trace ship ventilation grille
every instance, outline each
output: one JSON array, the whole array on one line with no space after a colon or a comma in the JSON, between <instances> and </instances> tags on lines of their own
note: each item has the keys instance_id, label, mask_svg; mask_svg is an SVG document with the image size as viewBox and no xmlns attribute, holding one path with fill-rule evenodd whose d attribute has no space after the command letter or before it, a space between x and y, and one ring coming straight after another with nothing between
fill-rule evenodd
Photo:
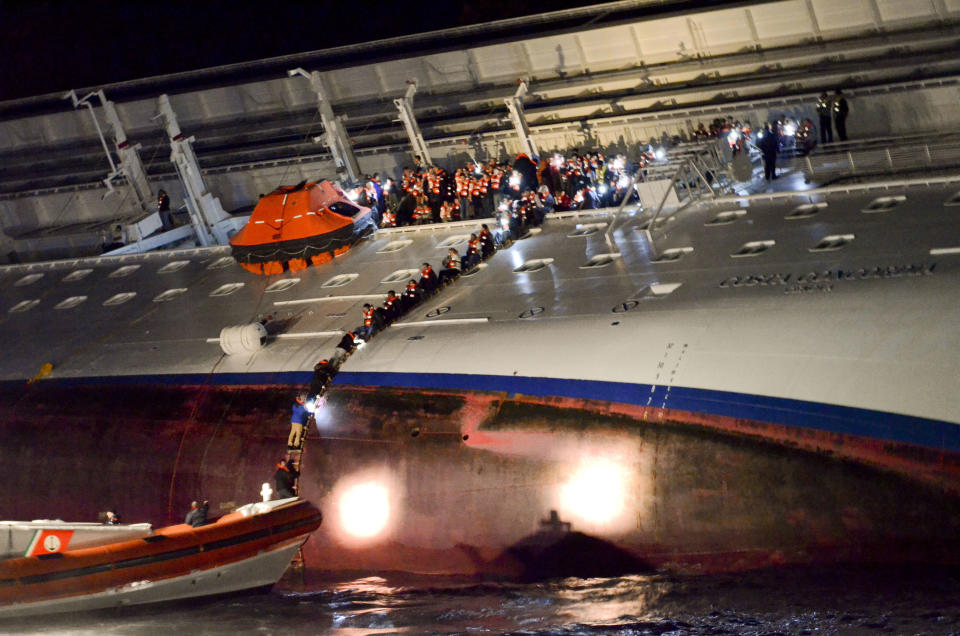
<instances>
[{"instance_id":1,"label":"ship ventilation grille","mask_svg":"<svg viewBox=\"0 0 960 636\"><path fill-rule=\"evenodd\" d=\"M790 212L784 218L788 220L793 220L807 218L815 215L827 207L827 202L817 202L799 205Z\"/></svg>"},{"instance_id":2,"label":"ship ventilation grille","mask_svg":"<svg viewBox=\"0 0 960 636\"><path fill-rule=\"evenodd\" d=\"M153 302L159 303L164 302L168 302L178 297L186 292L188 288L171 288L154 297Z\"/></svg>"},{"instance_id":3,"label":"ship ventilation grille","mask_svg":"<svg viewBox=\"0 0 960 636\"><path fill-rule=\"evenodd\" d=\"M583 265L580 266L581 269L602 268L610 264L622 256L618 253L610 253L606 254L599 254L592 257Z\"/></svg>"},{"instance_id":4,"label":"ship ventilation grille","mask_svg":"<svg viewBox=\"0 0 960 636\"><path fill-rule=\"evenodd\" d=\"M109 278L122 278L130 275L137 271L141 267L138 263L134 265L129 265L123 266L112 272L109 276Z\"/></svg>"},{"instance_id":5,"label":"ship ventilation grille","mask_svg":"<svg viewBox=\"0 0 960 636\"><path fill-rule=\"evenodd\" d=\"M945 201L944 204L946 206L960 206L960 191L958 191Z\"/></svg>"},{"instance_id":6,"label":"ship ventilation grille","mask_svg":"<svg viewBox=\"0 0 960 636\"><path fill-rule=\"evenodd\" d=\"M594 223L590 224L585 224L577 225L575 230L567 235L568 238L573 238L589 236L594 234L606 228L608 224L602 223Z\"/></svg>"},{"instance_id":7,"label":"ship ventilation grille","mask_svg":"<svg viewBox=\"0 0 960 636\"><path fill-rule=\"evenodd\" d=\"M166 274L175 272L180 270L187 266L191 262L188 260L182 260L180 261L173 261L165 265L158 270L157 274Z\"/></svg>"},{"instance_id":8,"label":"ship ventilation grille","mask_svg":"<svg viewBox=\"0 0 960 636\"><path fill-rule=\"evenodd\" d=\"M133 298L137 295L136 292L121 292L123 293L118 293L108 299L101 304L104 306L117 306L125 303Z\"/></svg>"},{"instance_id":9,"label":"ship ventilation grille","mask_svg":"<svg viewBox=\"0 0 960 636\"><path fill-rule=\"evenodd\" d=\"M448 237L437 244L436 247L446 249L460 244L465 243L469 240L469 235L463 234Z\"/></svg>"},{"instance_id":10,"label":"ship ventilation grille","mask_svg":"<svg viewBox=\"0 0 960 636\"><path fill-rule=\"evenodd\" d=\"M724 211L719 213L712 219L704 224L707 226L720 226L730 224L735 222L746 215L746 210L731 210L729 211Z\"/></svg>"},{"instance_id":11,"label":"ship ventilation grille","mask_svg":"<svg viewBox=\"0 0 960 636\"><path fill-rule=\"evenodd\" d=\"M827 236L820 240L817 245L808 250L812 252L829 251L833 251L841 249L854 240L855 236L854 234L844 234L842 235L833 235Z\"/></svg>"},{"instance_id":12,"label":"ship ventilation grille","mask_svg":"<svg viewBox=\"0 0 960 636\"><path fill-rule=\"evenodd\" d=\"M206 269L211 270L220 269L232 266L236 263L235 259L231 256L226 256L217 259L208 265Z\"/></svg>"},{"instance_id":13,"label":"ship ventilation grille","mask_svg":"<svg viewBox=\"0 0 960 636\"><path fill-rule=\"evenodd\" d=\"M39 299L33 299L29 300L24 300L18 303L9 309L9 313L22 313L28 311L38 305L40 301Z\"/></svg>"},{"instance_id":14,"label":"ship ventilation grille","mask_svg":"<svg viewBox=\"0 0 960 636\"><path fill-rule=\"evenodd\" d=\"M34 283L43 278L44 274L42 273L35 273L33 274L29 274L21 278L15 282L14 286L19 287L30 285Z\"/></svg>"},{"instance_id":15,"label":"ship ventilation grille","mask_svg":"<svg viewBox=\"0 0 960 636\"><path fill-rule=\"evenodd\" d=\"M686 255L694 251L694 247L681 247L679 248L672 248L664 251L659 257L651 262L655 263L666 263L679 261L681 259Z\"/></svg>"},{"instance_id":16,"label":"ship ventilation grille","mask_svg":"<svg viewBox=\"0 0 960 636\"><path fill-rule=\"evenodd\" d=\"M775 240L765 240L761 241L756 241L748 242L741 246L738 251L730 255L732 257L747 257L756 256L772 248L775 244Z\"/></svg>"},{"instance_id":17,"label":"ship ventilation grille","mask_svg":"<svg viewBox=\"0 0 960 636\"><path fill-rule=\"evenodd\" d=\"M860 211L867 213L875 213L888 211L896 207L906 201L906 197L903 195L878 197Z\"/></svg>"},{"instance_id":18,"label":"ship ventilation grille","mask_svg":"<svg viewBox=\"0 0 960 636\"><path fill-rule=\"evenodd\" d=\"M342 274L332 277L320 286L326 288L333 287L341 287L347 285L355 280L359 277L359 273L351 273L347 274Z\"/></svg>"},{"instance_id":19,"label":"ship ventilation grille","mask_svg":"<svg viewBox=\"0 0 960 636\"><path fill-rule=\"evenodd\" d=\"M211 297L217 297L229 295L244 287L245 283L239 282L241 283L230 283L222 285L214 290L208 295Z\"/></svg>"},{"instance_id":20,"label":"ship ventilation grille","mask_svg":"<svg viewBox=\"0 0 960 636\"><path fill-rule=\"evenodd\" d=\"M393 272L383 279L381 280L381 284L390 284L409 281L407 280L414 278L419 274L419 269L401 269Z\"/></svg>"},{"instance_id":21,"label":"ship ventilation grille","mask_svg":"<svg viewBox=\"0 0 960 636\"><path fill-rule=\"evenodd\" d=\"M553 258L547 258L543 259L535 259L529 260L513 270L515 273L526 273L538 271L546 267L555 261Z\"/></svg>"},{"instance_id":22,"label":"ship ventilation grille","mask_svg":"<svg viewBox=\"0 0 960 636\"><path fill-rule=\"evenodd\" d=\"M265 292L275 293L284 291L296 285L300 282L301 278L289 278L274 282L265 289Z\"/></svg>"},{"instance_id":23,"label":"ship ventilation grille","mask_svg":"<svg viewBox=\"0 0 960 636\"><path fill-rule=\"evenodd\" d=\"M54 309L60 310L73 308L81 304L87 300L88 296L72 296L62 301L55 306Z\"/></svg>"},{"instance_id":24,"label":"ship ventilation grille","mask_svg":"<svg viewBox=\"0 0 960 636\"><path fill-rule=\"evenodd\" d=\"M378 249L376 253L380 254L396 252L401 250L411 245L413 241L409 239L405 239L401 240L395 240L388 243L379 249Z\"/></svg>"},{"instance_id":25,"label":"ship ventilation grille","mask_svg":"<svg viewBox=\"0 0 960 636\"><path fill-rule=\"evenodd\" d=\"M94 271L92 269L80 269L71 273L63 278L61 282L74 282L80 280L84 278Z\"/></svg>"}]
</instances>

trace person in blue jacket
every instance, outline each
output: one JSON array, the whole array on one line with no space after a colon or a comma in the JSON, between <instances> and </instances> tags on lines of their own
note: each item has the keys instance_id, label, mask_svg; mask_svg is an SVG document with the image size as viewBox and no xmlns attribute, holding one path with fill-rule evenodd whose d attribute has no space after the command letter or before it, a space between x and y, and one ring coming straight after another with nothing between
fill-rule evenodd
<instances>
[{"instance_id":1,"label":"person in blue jacket","mask_svg":"<svg viewBox=\"0 0 960 636\"><path fill-rule=\"evenodd\" d=\"M291 419L291 429L288 438L287 450L297 450L301 448L303 441L303 433L308 419L314 410L314 403L309 400L309 396L307 392L301 392L297 396L292 408Z\"/></svg>"}]
</instances>

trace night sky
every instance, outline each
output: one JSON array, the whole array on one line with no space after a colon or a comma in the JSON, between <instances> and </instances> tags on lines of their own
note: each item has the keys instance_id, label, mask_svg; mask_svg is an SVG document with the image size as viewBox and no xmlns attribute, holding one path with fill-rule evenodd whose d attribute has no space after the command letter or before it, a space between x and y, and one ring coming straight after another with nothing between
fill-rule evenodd
<instances>
[{"instance_id":1,"label":"night sky","mask_svg":"<svg viewBox=\"0 0 960 636\"><path fill-rule=\"evenodd\" d=\"M374 2L370 0L265 2L206 0L133 3L129 1L78 0L73 3L49 0L1 0L0 13L0 101L165 74L308 51L414 33L583 5L598 4L589 0L554 0L548 4L531 0L472 0L468 2Z\"/></svg>"}]
</instances>

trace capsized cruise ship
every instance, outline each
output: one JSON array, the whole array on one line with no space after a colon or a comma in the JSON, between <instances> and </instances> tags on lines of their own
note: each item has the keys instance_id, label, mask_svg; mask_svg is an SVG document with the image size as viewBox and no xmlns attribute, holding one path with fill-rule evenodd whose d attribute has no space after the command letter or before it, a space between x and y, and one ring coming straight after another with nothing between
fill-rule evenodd
<instances>
[{"instance_id":1,"label":"capsized cruise ship","mask_svg":"<svg viewBox=\"0 0 960 636\"><path fill-rule=\"evenodd\" d=\"M486 93L522 96L494 80L507 52L580 43L582 55L612 56L603 64L569 70L544 61L544 93L527 103L528 137L494 123L467 140L472 152L513 153L530 141L559 150L587 144L626 149L714 112L751 121L811 115L817 93L844 74L855 142L825 146L784 163L776 188L756 180L708 179L690 168L717 143L675 145L664 197L618 208L557 213L377 335L343 363L306 443L300 494L321 507L326 521L303 550L307 565L320 569L518 576L606 573L618 567L704 572L822 561L955 563L960 525L959 333L960 184L954 140L931 123L960 120L955 101L937 108L956 86L954 57L937 52L956 35L958 7L945 3L937 15L900 15L885 5L864 19L854 1L820 9L805 2L757 3L702 14L639 16L637 3L614 3L624 22L573 27L554 14L559 34L526 34L523 45L500 43L505 26L494 23L475 36L488 46L465 49L482 77L477 93L461 97L452 78L437 74L419 137L438 163L463 157L460 131ZM195 231L196 247L83 257L100 225L149 228L135 210L101 213L92 195L105 187L73 183L55 158L28 188L13 164L6 173L4 204L9 216L38 225L7 242L24 261L45 251L71 257L13 264L0 268L2 468L6 485L3 518L90 517L100 510L120 509L127 520L174 521L194 498L228 509L268 482L285 448L292 399L345 332L361 323L360 307L400 288L427 261L436 267L450 246L461 249L482 220L381 230L329 263L268 277L246 273L225 248ZM235 169L205 167L204 175L231 210L273 188L337 163L336 139L328 156L240 160L282 110L247 115L262 124L246 146L220 147ZM114 89L131 97L124 118L153 109L162 90L178 105L311 86L293 75L229 88L175 88L180 78L155 78ZM665 78L625 92L616 82L636 85L605 38L678 24L690 27L674 37L686 46L642 67ZM6 104L7 151L18 146L9 130L66 129L87 112L45 113L49 99ZM246 353L224 354L221 331L271 316L270 334ZM382 130L355 150L365 170L387 170L402 153ZM343 109L353 76L391 66L387 42L383 60L327 73ZM148 166L146 185L163 184L198 219L205 199ZM832 79L800 72L832 45L847 52ZM85 217L66 228L50 212L65 195L82 202ZM239 213L208 216L208 238L229 233ZM198 116L197 130L225 131L240 124ZM913 137L890 110L917 112ZM413 92L395 88L401 120ZM83 144L63 140L54 146L66 158ZM803 30L790 32L791 11L807 17ZM597 109L605 99L621 104L612 113ZM690 60L690 41L704 51L703 59ZM744 48L742 39L764 39L765 47ZM820 24L820 40L807 38L810 23ZM358 116L378 121L377 103ZM264 154L284 145L264 138ZM904 53L881 68L895 45ZM269 60L244 71L266 73ZM710 38L724 24L727 40ZM580 93L592 81L603 90Z\"/></svg>"}]
</instances>

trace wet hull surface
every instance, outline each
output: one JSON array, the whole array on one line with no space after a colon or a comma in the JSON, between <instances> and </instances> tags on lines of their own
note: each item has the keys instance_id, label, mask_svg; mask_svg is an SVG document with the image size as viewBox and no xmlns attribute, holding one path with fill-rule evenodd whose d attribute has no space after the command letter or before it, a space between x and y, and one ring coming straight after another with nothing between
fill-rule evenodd
<instances>
[{"instance_id":1,"label":"wet hull surface","mask_svg":"<svg viewBox=\"0 0 960 636\"><path fill-rule=\"evenodd\" d=\"M956 457L917 447L787 427L687 418L680 412L635 409L609 402L545 400L478 392L436 392L339 386L330 392L327 413L308 435L300 494L322 507L326 521L303 548L308 567L332 571L385 571L536 578L561 575L606 576L658 568L681 572L733 571L770 565L842 561L956 563L960 495L945 484L956 483ZM6 385L0 400L0 470L7 486L4 513L9 518L52 517L93 521L98 510L120 510L125 521L150 521L157 525L181 521L192 499L209 498L213 513L245 500L273 477L273 464L283 456L288 398L294 387L75 386L40 383L29 387ZM940 479L921 479L907 464L940 465ZM357 493L373 493L373 508L356 520Z\"/></svg>"}]
</instances>

